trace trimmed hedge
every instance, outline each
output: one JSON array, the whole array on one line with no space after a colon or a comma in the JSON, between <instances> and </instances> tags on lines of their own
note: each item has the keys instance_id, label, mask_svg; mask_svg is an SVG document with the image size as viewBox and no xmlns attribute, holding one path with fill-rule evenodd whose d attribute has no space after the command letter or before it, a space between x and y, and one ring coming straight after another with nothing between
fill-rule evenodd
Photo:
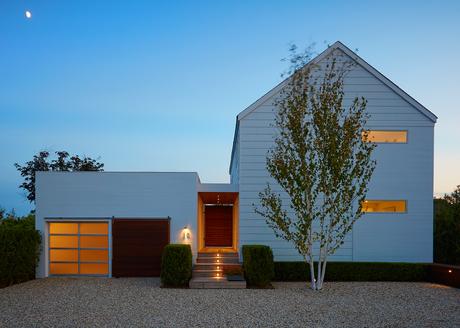
<instances>
[{"instance_id":1,"label":"trimmed hedge","mask_svg":"<svg viewBox=\"0 0 460 328\"><path fill-rule=\"evenodd\" d=\"M182 244L170 244L164 248L162 256L161 275L160 274L162 285L165 287L188 287L188 283L192 276L192 253L190 245Z\"/></svg>"},{"instance_id":2,"label":"trimmed hedge","mask_svg":"<svg viewBox=\"0 0 460 328\"><path fill-rule=\"evenodd\" d=\"M427 265L420 263L392 263L370 262L327 262L325 281L427 281L428 277ZM308 263L302 262L275 262L275 281L309 281L310 277L310 272Z\"/></svg>"},{"instance_id":3,"label":"trimmed hedge","mask_svg":"<svg viewBox=\"0 0 460 328\"><path fill-rule=\"evenodd\" d=\"M19 220L15 221L11 220L4 220L0 222L0 287L8 286L13 284L27 281L35 278L35 269L38 262L40 252L41 238L39 232L34 229L34 226L25 221Z\"/></svg>"},{"instance_id":4,"label":"trimmed hedge","mask_svg":"<svg viewBox=\"0 0 460 328\"><path fill-rule=\"evenodd\" d=\"M274 276L274 266L272 250L268 246L262 245L243 245L242 249L243 255L243 263L244 275L247 282L248 286L261 287L268 287Z\"/></svg>"}]
</instances>

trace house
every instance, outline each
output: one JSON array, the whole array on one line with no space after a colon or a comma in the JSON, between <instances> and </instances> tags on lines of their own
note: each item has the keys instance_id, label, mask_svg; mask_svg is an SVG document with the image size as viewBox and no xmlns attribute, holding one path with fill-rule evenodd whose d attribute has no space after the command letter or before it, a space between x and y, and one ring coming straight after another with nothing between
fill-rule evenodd
<instances>
[{"instance_id":1,"label":"house","mask_svg":"<svg viewBox=\"0 0 460 328\"><path fill-rule=\"evenodd\" d=\"M36 227L43 233L43 244L37 276L62 275L143 276L154 276L159 274L162 247L170 242L191 244L199 275L221 275L220 266L206 267L206 263L219 263L219 256L230 262L238 262L240 247L245 244L264 244L272 247L276 261L290 261L301 260L295 249L285 241L276 238L263 219L254 213L253 206L258 200L258 194L271 179L265 168L266 152L273 145L274 129L272 125L275 109L273 100L283 87L283 82L237 115L229 173L232 181L228 184L202 184L196 172L38 172L36 183ZM332 51L336 51L356 63L346 76L344 86L346 100L358 95L367 98L370 117L367 127L373 140L379 144L373 155L378 164L371 182L363 218L357 222L343 246L331 257L330 261L433 262L433 133L437 117L340 42L336 42L312 61L318 64Z\"/></svg>"}]
</instances>

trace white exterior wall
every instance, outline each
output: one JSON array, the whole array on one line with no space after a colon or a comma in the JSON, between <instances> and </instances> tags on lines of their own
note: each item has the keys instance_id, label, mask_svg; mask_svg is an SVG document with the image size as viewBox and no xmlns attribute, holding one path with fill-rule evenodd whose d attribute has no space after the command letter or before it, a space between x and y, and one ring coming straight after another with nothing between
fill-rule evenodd
<instances>
[{"instance_id":1,"label":"white exterior wall","mask_svg":"<svg viewBox=\"0 0 460 328\"><path fill-rule=\"evenodd\" d=\"M407 213L369 213L356 223L353 232L353 261L413 262L433 262L433 127L419 126L393 127L408 130L408 144L379 144L374 153L374 157L377 161L377 167L372 178L367 199L401 199L407 201Z\"/></svg>"},{"instance_id":2,"label":"white exterior wall","mask_svg":"<svg viewBox=\"0 0 460 328\"><path fill-rule=\"evenodd\" d=\"M368 199L407 199L407 214L366 214L356 225L352 233L347 238L343 246L331 257L331 261L381 261L432 262L433 236L433 139L434 123L368 71L357 65L347 76L344 82L345 106L356 96L364 96L368 101L367 111L372 115L368 123L368 128L378 130L408 130L408 144L380 144L374 154L377 164L377 168L372 179ZM275 109L272 97L244 116L240 117L237 143L238 151L234 155L240 157L232 160L239 164L238 172L231 175L237 174L239 183L240 217L240 245L249 244L265 244L272 247L276 261L302 260L296 250L288 243L276 238L261 216L254 214L253 204L258 204L258 193L264 189L267 181L274 184L265 168L267 150L272 147L276 129L272 127ZM273 189L280 191L279 185Z\"/></svg>"},{"instance_id":3,"label":"white exterior wall","mask_svg":"<svg viewBox=\"0 0 460 328\"><path fill-rule=\"evenodd\" d=\"M91 219L134 218L171 218L170 225L170 243L183 243L181 233L184 226L188 227L192 233L191 244L193 253L196 254L197 241L196 236L197 226L197 191L199 183L198 175L194 173L94 172L38 172L36 183L36 228L43 234L42 251L36 277L44 277L48 275L48 246L47 225L45 219L59 218L66 219Z\"/></svg>"}]
</instances>

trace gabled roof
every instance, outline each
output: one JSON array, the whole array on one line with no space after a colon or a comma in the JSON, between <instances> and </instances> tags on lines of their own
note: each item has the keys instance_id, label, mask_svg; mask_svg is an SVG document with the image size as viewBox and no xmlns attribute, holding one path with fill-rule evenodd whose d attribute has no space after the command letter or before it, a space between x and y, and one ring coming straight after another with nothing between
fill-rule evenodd
<instances>
[{"instance_id":1,"label":"gabled roof","mask_svg":"<svg viewBox=\"0 0 460 328\"><path fill-rule=\"evenodd\" d=\"M339 49L354 60L361 66L384 84L410 104L433 122L435 123L438 117L422 105L391 81L351 50L338 40L332 45L330 46L320 54L309 62L307 65L318 63L333 52L334 50ZM276 86L259 99L237 115L237 119L240 120L246 116L270 98L275 95L287 84L289 77Z\"/></svg>"},{"instance_id":2,"label":"gabled roof","mask_svg":"<svg viewBox=\"0 0 460 328\"><path fill-rule=\"evenodd\" d=\"M372 75L397 94L435 124L438 117L400 88L394 83L382 74L338 40L334 43L316 57L311 60L307 65L316 64L329 55L335 50L338 49L342 51ZM237 123L234 136L229 173L232 166L235 148L236 136L238 132L238 122L248 115L265 102L275 95L280 92L289 81L289 77L288 77L244 110L237 115Z\"/></svg>"}]
</instances>

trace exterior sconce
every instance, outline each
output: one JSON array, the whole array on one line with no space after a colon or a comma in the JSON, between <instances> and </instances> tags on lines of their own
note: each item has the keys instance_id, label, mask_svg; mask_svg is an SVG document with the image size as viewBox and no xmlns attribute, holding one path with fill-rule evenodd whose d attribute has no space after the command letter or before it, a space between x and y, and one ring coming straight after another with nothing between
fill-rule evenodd
<instances>
[{"instance_id":1,"label":"exterior sconce","mask_svg":"<svg viewBox=\"0 0 460 328\"><path fill-rule=\"evenodd\" d=\"M183 240L186 241L190 241L191 237L191 235L190 231L187 226L184 226L183 231Z\"/></svg>"}]
</instances>

